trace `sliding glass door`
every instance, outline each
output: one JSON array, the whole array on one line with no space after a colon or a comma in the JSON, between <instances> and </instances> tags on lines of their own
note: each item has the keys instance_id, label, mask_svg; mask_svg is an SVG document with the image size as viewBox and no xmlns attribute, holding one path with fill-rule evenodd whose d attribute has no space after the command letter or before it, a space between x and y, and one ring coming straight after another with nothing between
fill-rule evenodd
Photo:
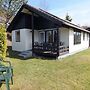
<instances>
[{"instance_id":1,"label":"sliding glass door","mask_svg":"<svg viewBox=\"0 0 90 90\"><path fill-rule=\"evenodd\" d=\"M56 43L57 41L57 31L53 30L54 31L47 31L46 36L46 41L49 43Z\"/></svg>"}]
</instances>

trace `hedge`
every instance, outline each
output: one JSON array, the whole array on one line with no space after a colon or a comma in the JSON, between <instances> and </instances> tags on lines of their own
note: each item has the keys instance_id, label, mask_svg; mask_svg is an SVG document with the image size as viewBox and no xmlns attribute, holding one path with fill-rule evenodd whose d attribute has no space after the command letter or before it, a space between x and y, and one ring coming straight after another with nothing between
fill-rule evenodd
<instances>
[{"instance_id":1,"label":"hedge","mask_svg":"<svg viewBox=\"0 0 90 90\"><path fill-rule=\"evenodd\" d=\"M6 56L7 44L7 38L6 31L4 26L0 25L0 56L1 58L5 58Z\"/></svg>"}]
</instances>

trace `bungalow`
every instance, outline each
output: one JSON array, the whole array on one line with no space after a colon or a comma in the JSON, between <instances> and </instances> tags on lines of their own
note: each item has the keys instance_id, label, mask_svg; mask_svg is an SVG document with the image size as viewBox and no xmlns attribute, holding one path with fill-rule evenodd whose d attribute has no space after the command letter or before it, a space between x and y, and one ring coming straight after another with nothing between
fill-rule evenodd
<instances>
[{"instance_id":1,"label":"bungalow","mask_svg":"<svg viewBox=\"0 0 90 90\"><path fill-rule=\"evenodd\" d=\"M8 27L7 30L8 32L12 32L12 50L18 51L21 52L31 50L32 55L40 55L49 56L60 57L64 55L70 55L77 52L87 49L89 46L89 35L90 31L84 29L79 26L76 25L70 22L57 17L41 9L37 9L33 7L26 4L24 4L20 9L14 18L11 23Z\"/></svg>"}]
</instances>

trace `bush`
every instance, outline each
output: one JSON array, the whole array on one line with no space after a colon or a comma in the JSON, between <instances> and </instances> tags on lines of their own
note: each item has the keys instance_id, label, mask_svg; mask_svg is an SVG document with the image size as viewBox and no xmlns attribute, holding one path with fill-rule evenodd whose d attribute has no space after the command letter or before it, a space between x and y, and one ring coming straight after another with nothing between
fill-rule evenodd
<instances>
[{"instance_id":1,"label":"bush","mask_svg":"<svg viewBox=\"0 0 90 90\"><path fill-rule=\"evenodd\" d=\"M7 38L6 31L4 26L0 25L0 56L1 58L5 58L6 56L7 44Z\"/></svg>"}]
</instances>

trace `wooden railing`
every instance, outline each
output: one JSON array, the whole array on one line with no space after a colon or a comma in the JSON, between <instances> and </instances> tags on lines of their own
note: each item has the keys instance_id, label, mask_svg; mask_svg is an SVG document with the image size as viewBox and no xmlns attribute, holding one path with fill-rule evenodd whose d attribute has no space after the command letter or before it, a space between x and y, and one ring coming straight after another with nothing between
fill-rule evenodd
<instances>
[{"instance_id":1,"label":"wooden railing","mask_svg":"<svg viewBox=\"0 0 90 90\"><path fill-rule=\"evenodd\" d=\"M53 43L41 43L35 42L34 45L34 52L40 54L44 53L42 54L48 54L57 55L58 49L57 51L58 47L57 49L57 44ZM69 52L69 47L64 47L66 46L62 45L60 46L59 47L59 55L61 55L65 54Z\"/></svg>"},{"instance_id":2,"label":"wooden railing","mask_svg":"<svg viewBox=\"0 0 90 90\"><path fill-rule=\"evenodd\" d=\"M59 55L63 55L67 53L69 53L69 47L61 46L59 46Z\"/></svg>"},{"instance_id":3,"label":"wooden railing","mask_svg":"<svg viewBox=\"0 0 90 90\"><path fill-rule=\"evenodd\" d=\"M35 43L34 46L34 50L38 50L47 51L57 52L57 45L52 43Z\"/></svg>"}]
</instances>

